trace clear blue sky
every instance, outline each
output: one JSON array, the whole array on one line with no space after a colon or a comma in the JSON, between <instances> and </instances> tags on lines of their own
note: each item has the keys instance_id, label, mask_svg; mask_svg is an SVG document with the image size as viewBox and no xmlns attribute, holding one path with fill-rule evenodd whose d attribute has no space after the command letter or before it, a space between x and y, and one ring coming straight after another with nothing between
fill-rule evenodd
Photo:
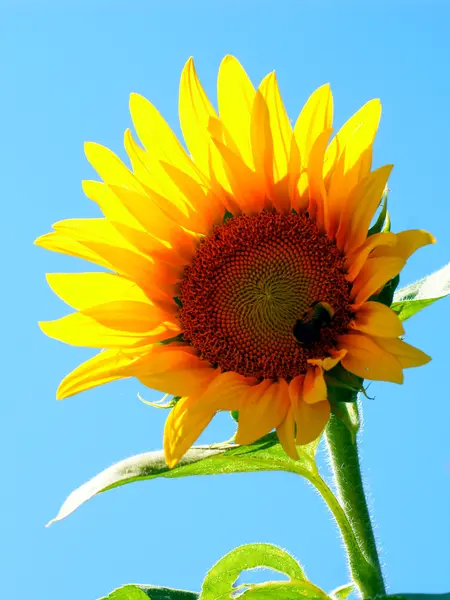
<instances>
[{"instance_id":1,"label":"clear blue sky","mask_svg":"<svg viewBox=\"0 0 450 600\"><path fill-rule=\"evenodd\" d=\"M290 116L294 119L309 93L328 80L334 89L337 126L369 98L381 97L384 111L375 152L375 164L395 162L389 206L395 229L426 228L436 235L439 245L422 250L409 264L402 278L405 284L449 262L448 142L450 138L449 3L437 2L243 1L174 1L0 0L2 228L2 380L1 421L2 491L0 497L0 563L2 599L18 600L29 594L37 600L93 600L125 582L144 582L198 590L204 573L220 556L241 543L263 541L278 544L293 553L304 565L311 580L328 590L347 581L345 563L336 531L320 498L301 480L287 474L271 473L145 482L118 489L93 500L66 521L43 528L70 491L113 462L139 452L160 448L165 413L139 403L137 392L152 400L161 396L131 381L113 384L58 403L54 394L61 377L90 355L90 350L71 348L43 336L35 322L64 315L68 309L46 287L44 272L90 270L79 261L32 247L33 238L48 231L52 223L63 218L97 216L96 206L82 195L80 180L94 176L83 154L83 142L90 139L106 145L123 156L122 135L131 122L128 112L128 94L134 90L150 98L178 133L177 112L178 79L184 62L193 55L207 91L215 99L215 78L220 59L228 52L238 56L255 82L275 67ZM405 385L373 384L369 390L377 399L366 402L362 457L390 592L444 592L450 589L448 566L450 476L448 354L448 302L442 301L407 323L408 340L434 356L429 366L407 372ZM232 430L230 417L221 415L204 435L203 441L225 440Z\"/></svg>"}]
</instances>

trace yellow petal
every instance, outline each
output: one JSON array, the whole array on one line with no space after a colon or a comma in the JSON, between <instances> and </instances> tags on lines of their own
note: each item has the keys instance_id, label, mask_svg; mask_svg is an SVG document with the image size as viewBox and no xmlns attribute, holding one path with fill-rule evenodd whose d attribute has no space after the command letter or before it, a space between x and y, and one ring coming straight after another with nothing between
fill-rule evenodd
<instances>
[{"instance_id":1,"label":"yellow petal","mask_svg":"<svg viewBox=\"0 0 450 600\"><path fill-rule=\"evenodd\" d=\"M379 336L385 338L396 338L404 333L404 329L400 320L395 312L387 306L377 302L370 301L362 304L356 311L355 318L350 324L350 328L375 336Z\"/></svg>"},{"instance_id":2,"label":"yellow petal","mask_svg":"<svg viewBox=\"0 0 450 600\"><path fill-rule=\"evenodd\" d=\"M174 288L179 278L179 267L160 263L156 265L151 257L143 254L123 237L117 231L112 224L103 219L72 219L57 223L53 226L60 232L76 241L87 248L102 260L98 264L103 264L112 270L131 279L136 282L147 292L163 298L167 297L172 298L175 294Z\"/></svg>"},{"instance_id":3,"label":"yellow petal","mask_svg":"<svg viewBox=\"0 0 450 600\"><path fill-rule=\"evenodd\" d=\"M291 208L298 212L302 212L306 209L308 200L304 196L305 206L302 205L299 187L299 181L302 173L300 152L294 135L291 140L291 147L289 161L289 170L287 190L287 195L289 199ZM305 171L303 174L306 179L306 190L307 188L307 175Z\"/></svg>"},{"instance_id":4,"label":"yellow petal","mask_svg":"<svg viewBox=\"0 0 450 600\"><path fill-rule=\"evenodd\" d=\"M374 341L384 350L385 350L394 356L399 362L403 368L408 368L421 366L427 364L432 358L417 348L399 339L390 339L374 337Z\"/></svg>"},{"instance_id":5,"label":"yellow petal","mask_svg":"<svg viewBox=\"0 0 450 600\"><path fill-rule=\"evenodd\" d=\"M57 222L52 227L57 231L63 233L81 243L88 241L103 242L121 248L135 250L135 247L122 237L110 222L103 218L81 218L79 219L68 219Z\"/></svg>"},{"instance_id":6,"label":"yellow petal","mask_svg":"<svg viewBox=\"0 0 450 600\"><path fill-rule=\"evenodd\" d=\"M306 403L303 396L305 388L304 384L306 380L306 376L300 375L290 381L289 388L289 394L293 411L294 418L296 425L296 443L300 445L308 444L318 438L323 430L329 418L330 412L330 405L325 396L324 400L312 404ZM307 393L310 394L311 387L308 382L307 387Z\"/></svg>"},{"instance_id":7,"label":"yellow petal","mask_svg":"<svg viewBox=\"0 0 450 600\"><path fill-rule=\"evenodd\" d=\"M161 161L152 153L147 152L139 146L132 136L131 131L127 129L124 135L124 146L132 165L133 171L136 177L143 185L145 191L150 189L162 196L168 198L167 202L169 206L173 205L175 210L180 211L185 215L189 215L188 206L189 204L177 188L174 183L161 166Z\"/></svg>"},{"instance_id":8,"label":"yellow petal","mask_svg":"<svg viewBox=\"0 0 450 600\"><path fill-rule=\"evenodd\" d=\"M328 421L330 416L330 403L326 400L313 404L309 404L300 399L296 407L294 414L297 427L296 438L297 445L305 445L315 440L320 436Z\"/></svg>"},{"instance_id":9,"label":"yellow petal","mask_svg":"<svg viewBox=\"0 0 450 600\"><path fill-rule=\"evenodd\" d=\"M320 231L325 231L328 224L328 205L327 194L323 178L323 163L325 151L332 129L326 129L317 138L311 149L309 157L307 171L309 190L309 199L308 212L311 218L314 218Z\"/></svg>"},{"instance_id":10,"label":"yellow petal","mask_svg":"<svg viewBox=\"0 0 450 600\"><path fill-rule=\"evenodd\" d=\"M224 207L218 196L210 189L198 183L191 177L176 167L167 163L161 163L162 167L167 173L186 199L188 199L193 208L190 214L190 228L196 231L209 232L213 225L218 225L223 221ZM192 221L197 221L199 224L192 228Z\"/></svg>"},{"instance_id":11,"label":"yellow petal","mask_svg":"<svg viewBox=\"0 0 450 600\"><path fill-rule=\"evenodd\" d=\"M369 337L362 334L355 333L340 336L338 340L338 347L343 348L347 350L347 354L341 361L343 366L350 372L363 378L382 381L388 381L396 383L403 383L403 376L402 367L399 361L392 355L384 350Z\"/></svg>"},{"instance_id":12,"label":"yellow petal","mask_svg":"<svg viewBox=\"0 0 450 600\"><path fill-rule=\"evenodd\" d=\"M351 292L351 298L356 305L364 302L382 288L384 284L397 275L402 269L405 264L405 260L398 257L384 257L380 258L375 258L367 260L364 266L355 280Z\"/></svg>"},{"instance_id":13,"label":"yellow petal","mask_svg":"<svg viewBox=\"0 0 450 600\"><path fill-rule=\"evenodd\" d=\"M113 185L123 186L139 192L144 192L142 185L117 156L109 149L99 144L91 142L85 142L85 153L88 160L106 184L107 183Z\"/></svg>"},{"instance_id":14,"label":"yellow petal","mask_svg":"<svg viewBox=\"0 0 450 600\"><path fill-rule=\"evenodd\" d=\"M269 380L265 380L261 383L251 388L246 398L241 402L241 406L239 412L239 420L238 429L235 440L237 444L245 445L250 444L280 425L286 416L289 405L288 392L288 384L283 380L274 383Z\"/></svg>"},{"instance_id":15,"label":"yellow petal","mask_svg":"<svg viewBox=\"0 0 450 600\"><path fill-rule=\"evenodd\" d=\"M274 157L274 151L269 111L263 94L260 89L265 86L268 75L262 82L256 94L252 110L251 123L251 140L254 164L256 173L260 176L265 189L265 193L269 198L273 198L274 175L273 171Z\"/></svg>"},{"instance_id":16,"label":"yellow petal","mask_svg":"<svg viewBox=\"0 0 450 600\"><path fill-rule=\"evenodd\" d=\"M41 322L39 324L43 332L50 337L72 345L100 348L119 348L160 341L168 337L173 337L179 330L178 326L167 321L167 315L157 308L149 304L131 301L114 301L88 308L53 321Z\"/></svg>"},{"instance_id":17,"label":"yellow petal","mask_svg":"<svg viewBox=\"0 0 450 600\"><path fill-rule=\"evenodd\" d=\"M273 146L273 157L274 181L278 181L287 175L288 170L293 132L280 93L277 80L274 71L263 80L259 89L266 103L268 112Z\"/></svg>"},{"instance_id":18,"label":"yellow petal","mask_svg":"<svg viewBox=\"0 0 450 600\"><path fill-rule=\"evenodd\" d=\"M144 257L141 253L130 250L105 243L87 240L82 240L81 243L95 252L109 263L114 271L137 282L142 287L148 287L155 283L155 271L162 269L162 265L155 266L150 257Z\"/></svg>"},{"instance_id":19,"label":"yellow petal","mask_svg":"<svg viewBox=\"0 0 450 600\"><path fill-rule=\"evenodd\" d=\"M129 280L114 274L99 272L87 273L73 273L69 274L61 273L55 273L47 274L47 282L56 295L73 308L80 310L113 301L124 300L129 300L151 304L141 288L135 283Z\"/></svg>"},{"instance_id":20,"label":"yellow petal","mask_svg":"<svg viewBox=\"0 0 450 600\"><path fill-rule=\"evenodd\" d=\"M303 400L308 404L315 404L323 401L327 399L327 389L323 374L323 369L319 366L312 366L307 369L304 380L303 391Z\"/></svg>"},{"instance_id":21,"label":"yellow petal","mask_svg":"<svg viewBox=\"0 0 450 600\"><path fill-rule=\"evenodd\" d=\"M186 172L170 162L160 160L151 153L145 152L134 140L129 129L125 133L125 148L130 158L135 174L144 185L146 193L155 204L160 207L167 216L186 228L203 233L207 231L211 223L212 197L210 193L207 203L203 189L210 191L209 184L200 183L197 177ZM223 208L219 211L223 215Z\"/></svg>"},{"instance_id":22,"label":"yellow petal","mask_svg":"<svg viewBox=\"0 0 450 600\"><path fill-rule=\"evenodd\" d=\"M322 367L322 369L326 371L330 370L334 367L340 362L347 352L346 350L341 350L339 351L333 350L330 352L331 356L320 359L307 359L308 364L316 366Z\"/></svg>"},{"instance_id":23,"label":"yellow petal","mask_svg":"<svg viewBox=\"0 0 450 600\"><path fill-rule=\"evenodd\" d=\"M327 151L325 167L325 176L329 173L334 176L332 172L337 160L345 153L345 164L344 173L350 171L359 161L361 156L373 143L378 127L381 115L381 104L378 98L368 102L349 119L338 132L332 141ZM366 171L370 171L370 162ZM362 176L367 175L363 171Z\"/></svg>"},{"instance_id":24,"label":"yellow petal","mask_svg":"<svg viewBox=\"0 0 450 600\"><path fill-rule=\"evenodd\" d=\"M251 112L256 92L245 71L237 59L231 56L226 56L220 66L218 78L218 102L220 117L226 128L232 137L244 161L250 168L254 166L250 135Z\"/></svg>"},{"instance_id":25,"label":"yellow petal","mask_svg":"<svg viewBox=\"0 0 450 600\"><path fill-rule=\"evenodd\" d=\"M235 200L240 210L246 214L253 214L259 212L264 208L265 194L265 187L261 184L261 180L256 173L251 170L240 157L233 153L229 148L219 141L214 139L214 144L223 159L224 167L226 171Z\"/></svg>"},{"instance_id":26,"label":"yellow petal","mask_svg":"<svg viewBox=\"0 0 450 600\"><path fill-rule=\"evenodd\" d=\"M41 236L34 241L35 245L52 251L61 253L83 259L112 270L114 270L111 264L105 259L92 250L88 248L61 232L56 231Z\"/></svg>"},{"instance_id":27,"label":"yellow petal","mask_svg":"<svg viewBox=\"0 0 450 600\"><path fill-rule=\"evenodd\" d=\"M395 246L396 242L396 234L389 232L381 232L368 237L362 245L349 255L347 256L346 265L348 272L346 277L348 281L353 282L369 256L377 247L391 246Z\"/></svg>"},{"instance_id":28,"label":"yellow petal","mask_svg":"<svg viewBox=\"0 0 450 600\"><path fill-rule=\"evenodd\" d=\"M217 115L206 94L198 78L194 65L193 59L191 57L187 62L184 68L181 76L179 96L179 111L181 127L186 144L196 164L204 174L209 172L209 135L207 134L209 118L212 117L217 118Z\"/></svg>"},{"instance_id":29,"label":"yellow petal","mask_svg":"<svg viewBox=\"0 0 450 600\"><path fill-rule=\"evenodd\" d=\"M92 200L98 203L102 211L108 220L121 223L141 229L150 233L159 234L159 239L166 239L158 228L155 232L153 227L156 220L152 212L154 206L149 197L141 193L118 186L110 186L101 182L91 181L83 181L83 189L86 195ZM145 210L138 211L135 206L139 209L145 202ZM123 195L128 202L121 201ZM154 211L160 211L155 206ZM177 227L173 223L172 228Z\"/></svg>"},{"instance_id":30,"label":"yellow petal","mask_svg":"<svg viewBox=\"0 0 450 600\"><path fill-rule=\"evenodd\" d=\"M140 357L126 355L116 350L105 350L80 365L65 377L61 382L57 391L57 399L60 400L69 397L97 386L105 384L115 380L126 378L130 376L127 372L128 367Z\"/></svg>"},{"instance_id":31,"label":"yellow petal","mask_svg":"<svg viewBox=\"0 0 450 600\"><path fill-rule=\"evenodd\" d=\"M304 381L305 377L303 374L293 378L289 384L288 389L289 396L292 406L295 406L303 397L303 393Z\"/></svg>"},{"instance_id":32,"label":"yellow petal","mask_svg":"<svg viewBox=\"0 0 450 600\"><path fill-rule=\"evenodd\" d=\"M196 242L196 238L184 231L178 223L163 212L163 210L147 195L123 188L111 185L111 189L123 205L143 227L147 231L159 239L164 240L175 246L176 250L184 256L187 251L187 256L191 256Z\"/></svg>"},{"instance_id":33,"label":"yellow petal","mask_svg":"<svg viewBox=\"0 0 450 600\"><path fill-rule=\"evenodd\" d=\"M283 422L278 426L276 430L279 441L287 455L294 460L298 460L299 457L295 441L295 424L292 407L289 407L285 418Z\"/></svg>"},{"instance_id":34,"label":"yellow petal","mask_svg":"<svg viewBox=\"0 0 450 600\"><path fill-rule=\"evenodd\" d=\"M104 183L96 181L84 180L82 183L82 187L85 194L89 199L97 203L106 218L111 221L116 221L137 229L144 229L139 222L127 209L120 201L118 197L113 192L110 186Z\"/></svg>"},{"instance_id":35,"label":"yellow petal","mask_svg":"<svg viewBox=\"0 0 450 600\"><path fill-rule=\"evenodd\" d=\"M194 413L190 410L195 403L196 399L195 397L184 397L180 399L171 411L166 421L164 431L164 450L167 463L170 468L174 467L193 444L210 422L215 413L203 411Z\"/></svg>"},{"instance_id":36,"label":"yellow petal","mask_svg":"<svg viewBox=\"0 0 450 600\"><path fill-rule=\"evenodd\" d=\"M349 196L341 215L340 222L336 237L338 247L349 254L363 243L366 238L369 227L384 191L390 174L392 170L392 165L386 165L370 173L359 182L353 189Z\"/></svg>"},{"instance_id":37,"label":"yellow petal","mask_svg":"<svg viewBox=\"0 0 450 600\"><path fill-rule=\"evenodd\" d=\"M177 396L199 395L203 393L217 373L216 369L211 368L209 363L188 352L186 348L169 347L157 347L143 360L133 365L133 375L148 387L166 393Z\"/></svg>"},{"instance_id":38,"label":"yellow petal","mask_svg":"<svg viewBox=\"0 0 450 600\"><path fill-rule=\"evenodd\" d=\"M170 173L167 173L168 169L172 169L186 178L191 177L169 163L165 163L165 169L161 161L156 161L154 157L142 150L134 141L129 130L125 134L125 147L137 176L145 185L145 192L152 202L158 206L166 215L180 225L194 231L204 233L209 229L203 218L203 213L197 204L195 196L187 197ZM198 182L189 178L198 186Z\"/></svg>"},{"instance_id":39,"label":"yellow petal","mask_svg":"<svg viewBox=\"0 0 450 600\"><path fill-rule=\"evenodd\" d=\"M131 246L145 256L151 257L151 259L156 265L159 263L165 263L179 268L180 278L183 271L183 267L187 261L175 249L171 248L165 243L159 240L145 231L134 229L122 223L114 222L110 223L124 239L129 242Z\"/></svg>"},{"instance_id":40,"label":"yellow petal","mask_svg":"<svg viewBox=\"0 0 450 600\"><path fill-rule=\"evenodd\" d=\"M134 93L130 95L130 110L134 126L136 130L137 134L147 151L159 160L164 161L173 165L182 170L191 177L200 182L201 176L172 130L154 106L146 99L138 94Z\"/></svg>"},{"instance_id":41,"label":"yellow petal","mask_svg":"<svg viewBox=\"0 0 450 600\"><path fill-rule=\"evenodd\" d=\"M392 256L398 256L402 258L406 261L416 250L426 245L436 243L434 236L426 231L422 230L407 230L399 233L395 234L395 245L387 247L378 247L373 253L373 257Z\"/></svg>"},{"instance_id":42,"label":"yellow petal","mask_svg":"<svg viewBox=\"0 0 450 600\"><path fill-rule=\"evenodd\" d=\"M304 106L298 118L294 128L294 133L300 155L302 165L306 168L309 161L309 154L316 140L323 131L331 128L333 117L333 100L329 84L325 84L316 90L310 97Z\"/></svg>"},{"instance_id":43,"label":"yellow petal","mask_svg":"<svg viewBox=\"0 0 450 600\"><path fill-rule=\"evenodd\" d=\"M191 410L222 410L231 411L240 409L242 401L249 392L249 388L256 383L256 379L245 377L233 371L229 371L216 376L202 395L198 397L195 405Z\"/></svg>"},{"instance_id":44,"label":"yellow petal","mask_svg":"<svg viewBox=\"0 0 450 600\"><path fill-rule=\"evenodd\" d=\"M325 157L324 174L330 205L330 225L329 236L334 237L339 219L339 213L342 212L346 204L346 200L356 185L370 173L372 158L372 144L366 148L360 148L360 137L364 138L365 133L363 129L359 128L353 134L351 139L353 148L357 149L353 155L350 147L345 148L338 160L336 160L331 172L326 177L327 167L327 154Z\"/></svg>"},{"instance_id":45,"label":"yellow petal","mask_svg":"<svg viewBox=\"0 0 450 600\"><path fill-rule=\"evenodd\" d=\"M190 58L183 69L180 83L179 106L180 123L185 141L197 168L208 178L213 190L227 206L227 196L231 190L230 185L221 157L212 143L210 127L210 121L218 123L223 134L223 126L202 87L197 76L192 58Z\"/></svg>"}]
</instances>

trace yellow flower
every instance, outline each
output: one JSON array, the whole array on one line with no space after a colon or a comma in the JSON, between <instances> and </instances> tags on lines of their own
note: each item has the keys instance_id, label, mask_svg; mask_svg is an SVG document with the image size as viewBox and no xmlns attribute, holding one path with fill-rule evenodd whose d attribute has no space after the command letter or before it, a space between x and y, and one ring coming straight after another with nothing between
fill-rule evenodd
<instances>
[{"instance_id":1,"label":"yellow flower","mask_svg":"<svg viewBox=\"0 0 450 600\"><path fill-rule=\"evenodd\" d=\"M368 237L368 230L386 186L392 166L371 171L372 147L382 110L379 100L368 101L331 139L333 104L328 84L312 93L292 130L273 72L255 89L238 61L227 55L220 66L218 81L219 117L197 78L192 59L187 62L181 77L179 104L180 122L189 155L154 107L144 98L133 93L130 103L131 115L143 149L126 130L125 147L133 168L131 172L108 148L92 143L86 144L86 156L105 183L84 181L84 193L98 204L106 218L65 220L54 225L54 231L36 240L39 246L85 259L105 268L105 272L48 275L48 282L57 295L78 311L58 320L39 324L47 335L70 344L103 349L61 382L57 395L60 399L114 380L133 376L149 387L181 398L169 414L163 436L167 464L175 465L219 410L239 410L237 443L248 444L275 428L286 452L295 459L297 446L314 440L326 425L330 412L324 373L338 363L362 378L402 383L404 368L425 364L430 357L401 340L404 330L394 311L370 298L400 272L409 256L418 248L435 240L426 231L382 232Z\"/></svg>"}]
</instances>

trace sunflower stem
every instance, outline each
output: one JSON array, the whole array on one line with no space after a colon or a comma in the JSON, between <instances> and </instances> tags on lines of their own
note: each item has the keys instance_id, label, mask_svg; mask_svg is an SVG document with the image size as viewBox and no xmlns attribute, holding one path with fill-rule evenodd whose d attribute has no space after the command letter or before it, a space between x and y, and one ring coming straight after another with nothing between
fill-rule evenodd
<instances>
[{"instance_id":1,"label":"sunflower stem","mask_svg":"<svg viewBox=\"0 0 450 600\"><path fill-rule=\"evenodd\" d=\"M342 410L347 411L349 418L346 424L336 416L332 415L326 429L326 439L336 488L338 493L338 497L350 524L361 552L365 560L361 561L359 556L353 556L354 546L349 546L343 536L349 560L350 567L354 581L358 586L363 598L369 598L381 594L385 594L385 588L375 539L363 485L359 460L356 434L359 426L358 410L356 404L352 404L349 410L345 404ZM356 424L354 431L350 431L348 422Z\"/></svg>"}]
</instances>

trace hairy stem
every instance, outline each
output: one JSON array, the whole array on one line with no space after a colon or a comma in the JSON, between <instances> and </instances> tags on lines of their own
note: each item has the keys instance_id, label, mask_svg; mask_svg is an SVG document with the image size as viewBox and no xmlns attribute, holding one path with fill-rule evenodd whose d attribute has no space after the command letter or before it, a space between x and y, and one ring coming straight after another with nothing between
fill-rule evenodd
<instances>
[{"instance_id":1,"label":"hairy stem","mask_svg":"<svg viewBox=\"0 0 450 600\"><path fill-rule=\"evenodd\" d=\"M358 425L357 405L351 405L349 410L345 405L341 410L347 411L348 419L346 424L332 414L326 430L326 438L338 497L357 541L358 547L365 560L360 564L352 557L353 547L349 547L344 537L343 539L346 546L353 578L360 590L363 597L366 598L385 593L385 588L373 530L364 490L361 474L356 437ZM348 423L354 422L354 432L349 431Z\"/></svg>"}]
</instances>

